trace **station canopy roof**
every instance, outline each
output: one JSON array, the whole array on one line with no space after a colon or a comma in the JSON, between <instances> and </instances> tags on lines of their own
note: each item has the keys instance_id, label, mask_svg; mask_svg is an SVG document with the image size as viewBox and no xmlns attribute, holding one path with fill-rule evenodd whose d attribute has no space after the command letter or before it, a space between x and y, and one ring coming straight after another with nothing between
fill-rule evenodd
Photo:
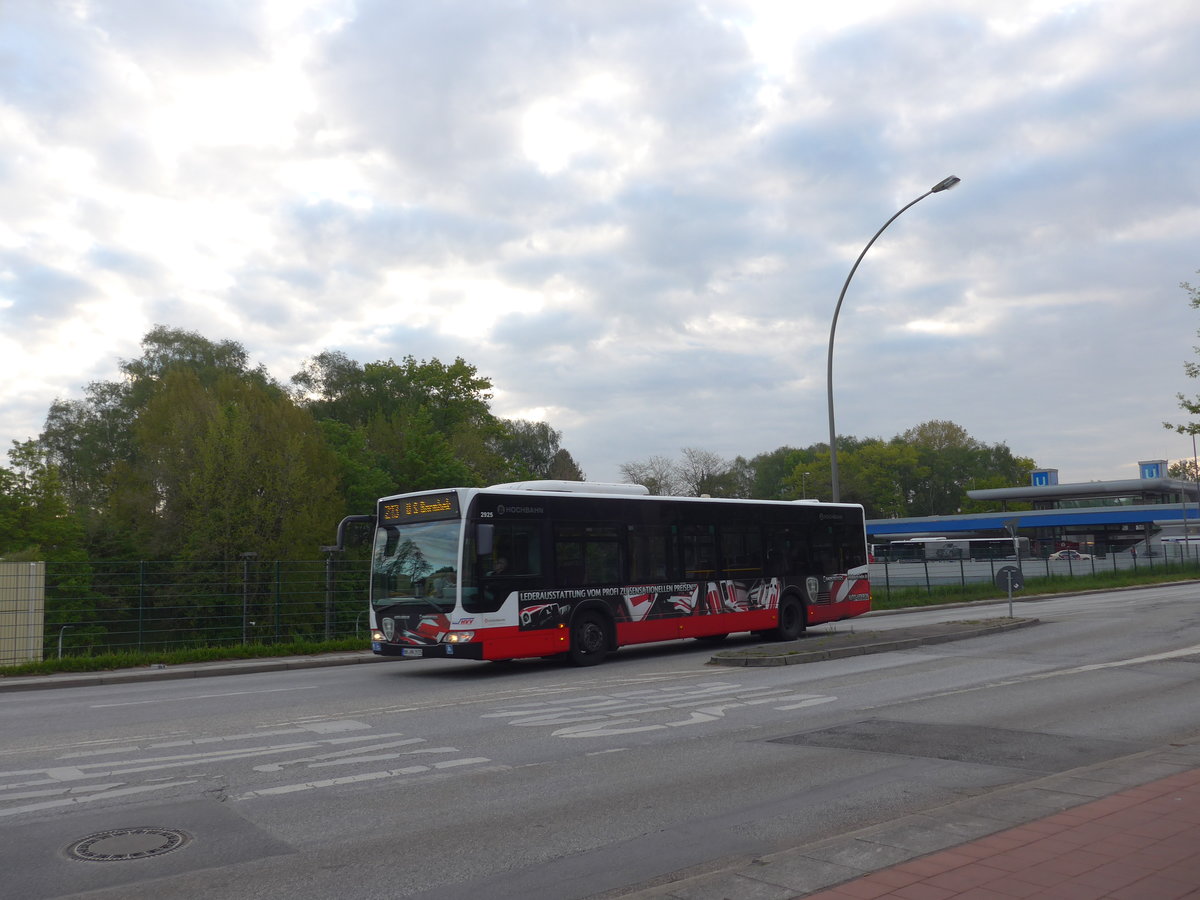
<instances>
[{"instance_id":1,"label":"station canopy roof","mask_svg":"<svg viewBox=\"0 0 1200 900\"><path fill-rule=\"evenodd\" d=\"M967 494L971 499L983 501L1000 501L1031 502L1051 500L1096 499L1111 497L1143 495L1177 495L1188 496L1194 499L1200 497L1200 486L1196 482L1171 478L1133 479L991 489L968 490Z\"/></svg>"},{"instance_id":2,"label":"station canopy roof","mask_svg":"<svg viewBox=\"0 0 1200 900\"><path fill-rule=\"evenodd\" d=\"M1186 509L1177 504L1154 504L1141 506L1103 507L1060 510L1028 510L932 517L917 517L868 520L865 527L869 535L880 537L912 537L958 533L979 532L981 537L991 533L999 537L1008 535L1006 524L1015 520L1017 529L1049 527L1073 527L1156 523L1160 525L1181 523L1186 516L1195 520L1198 510L1195 506Z\"/></svg>"}]
</instances>

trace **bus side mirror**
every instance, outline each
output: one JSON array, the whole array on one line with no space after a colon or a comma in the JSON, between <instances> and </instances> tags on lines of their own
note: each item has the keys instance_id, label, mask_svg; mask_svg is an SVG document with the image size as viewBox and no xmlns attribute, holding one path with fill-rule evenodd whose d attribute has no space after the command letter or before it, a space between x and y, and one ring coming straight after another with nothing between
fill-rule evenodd
<instances>
[{"instance_id":1,"label":"bus side mirror","mask_svg":"<svg viewBox=\"0 0 1200 900\"><path fill-rule=\"evenodd\" d=\"M491 556L493 549L494 526L490 524L480 524L476 526L476 552L478 557Z\"/></svg>"}]
</instances>

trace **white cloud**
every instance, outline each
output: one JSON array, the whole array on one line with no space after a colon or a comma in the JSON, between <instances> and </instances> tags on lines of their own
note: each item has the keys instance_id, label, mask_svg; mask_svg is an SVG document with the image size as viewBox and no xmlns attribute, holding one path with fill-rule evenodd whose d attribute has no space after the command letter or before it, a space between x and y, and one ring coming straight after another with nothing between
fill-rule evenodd
<instances>
[{"instance_id":1,"label":"white cloud","mask_svg":"<svg viewBox=\"0 0 1200 900\"><path fill-rule=\"evenodd\" d=\"M1187 3L895 0L815 7L760 1L577 4L458 1L429 5L333 0L152 4L107 0L70 5L15 0L0 7L0 343L0 441L36 435L49 403L115 371L156 321L238 341L283 379L308 355L333 347L363 358L461 355L496 383L496 412L550 422L590 477L615 481L620 463L695 445L732 457L825 440L825 344L836 295L862 245L891 214L948 173L964 178L959 190L927 199L897 220L870 251L849 290L837 335L838 424L848 434L889 436L930 418L948 418L1079 479L1112 477L1141 457L1175 454L1160 421L1173 418L1197 324L1178 285L1197 270L1200 116L1199 12Z\"/></svg>"}]
</instances>

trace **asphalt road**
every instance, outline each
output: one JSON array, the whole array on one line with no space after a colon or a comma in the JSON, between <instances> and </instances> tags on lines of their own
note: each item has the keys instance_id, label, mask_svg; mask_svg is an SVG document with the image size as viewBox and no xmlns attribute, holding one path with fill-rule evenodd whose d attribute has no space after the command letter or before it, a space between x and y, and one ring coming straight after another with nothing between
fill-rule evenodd
<instances>
[{"instance_id":1,"label":"asphalt road","mask_svg":"<svg viewBox=\"0 0 1200 900\"><path fill-rule=\"evenodd\" d=\"M0 865L7 894L31 900L87 894L88 898L418 897L433 899L614 896L672 876L784 848L1165 744L1200 731L1200 592L1191 584L1018 604L1017 615L1040 619L1038 626L998 635L889 653L770 668L712 667L712 649L696 643L625 649L596 670L577 670L542 661L505 664L423 661L0 694ZM128 851L129 837L108 837L136 827L180 835L178 849L144 858L84 861L71 856L85 837ZM1002 604L969 610L934 610L862 620L839 627L878 631L935 621L1006 615Z\"/></svg>"}]
</instances>

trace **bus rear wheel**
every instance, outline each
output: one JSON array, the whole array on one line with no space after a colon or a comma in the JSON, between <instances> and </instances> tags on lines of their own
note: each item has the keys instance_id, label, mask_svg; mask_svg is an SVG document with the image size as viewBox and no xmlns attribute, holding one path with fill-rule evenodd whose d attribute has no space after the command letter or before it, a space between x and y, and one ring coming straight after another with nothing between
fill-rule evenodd
<instances>
[{"instance_id":1,"label":"bus rear wheel","mask_svg":"<svg viewBox=\"0 0 1200 900\"><path fill-rule=\"evenodd\" d=\"M585 611L577 616L571 627L571 641L567 659L575 666L589 666L598 664L606 658L610 645L610 627L607 619L596 611Z\"/></svg>"},{"instance_id":2,"label":"bus rear wheel","mask_svg":"<svg viewBox=\"0 0 1200 900\"><path fill-rule=\"evenodd\" d=\"M806 625L804 609L800 601L794 596L784 597L780 604L778 616L778 625L772 633L773 638L778 641L795 641L804 633Z\"/></svg>"}]
</instances>

